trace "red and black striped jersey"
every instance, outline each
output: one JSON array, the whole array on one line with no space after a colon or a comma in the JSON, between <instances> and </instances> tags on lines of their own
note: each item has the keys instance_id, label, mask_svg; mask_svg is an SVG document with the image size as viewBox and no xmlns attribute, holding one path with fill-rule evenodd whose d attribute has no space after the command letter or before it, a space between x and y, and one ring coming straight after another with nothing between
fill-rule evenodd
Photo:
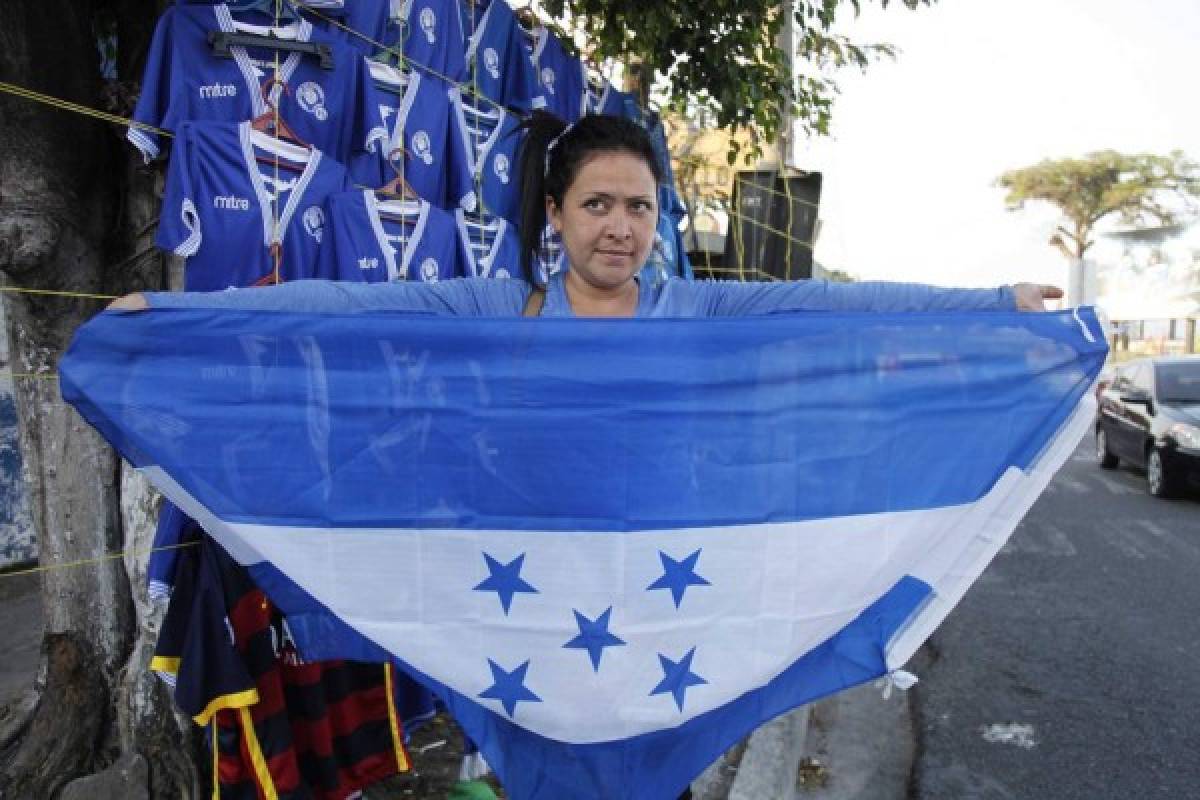
<instances>
[{"instance_id":1,"label":"red and black striped jersey","mask_svg":"<svg viewBox=\"0 0 1200 800\"><path fill-rule=\"evenodd\" d=\"M203 535L180 561L176 583L151 666L174 684L176 703L200 725L212 725L213 767L221 798L310 798L339 800L378 780L410 767L403 745L401 722L395 707L392 665L339 661L302 663L291 643L284 618L241 568L213 540Z\"/></svg>"}]
</instances>

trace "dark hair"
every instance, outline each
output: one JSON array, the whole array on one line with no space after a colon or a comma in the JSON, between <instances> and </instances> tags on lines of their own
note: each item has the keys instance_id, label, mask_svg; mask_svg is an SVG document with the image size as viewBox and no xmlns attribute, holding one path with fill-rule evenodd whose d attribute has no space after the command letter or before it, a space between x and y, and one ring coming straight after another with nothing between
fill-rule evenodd
<instances>
[{"instance_id":1,"label":"dark hair","mask_svg":"<svg viewBox=\"0 0 1200 800\"><path fill-rule=\"evenodd\" d=\"M657 185L665 179L649 136L643 128L628 119L612 115L587 114L571 126L555 115L539 110L532 113L521 125L525 134L519 148L518 160L519 190L521 194L520 235L522 267L531 282L537 283L536 259L543 244L543 232L546 226L545 197L550 197L561 208L565 193L574 181L585 160L597 152L624 152L640 158L647 164Z\"/></svg>"}]
</instances>

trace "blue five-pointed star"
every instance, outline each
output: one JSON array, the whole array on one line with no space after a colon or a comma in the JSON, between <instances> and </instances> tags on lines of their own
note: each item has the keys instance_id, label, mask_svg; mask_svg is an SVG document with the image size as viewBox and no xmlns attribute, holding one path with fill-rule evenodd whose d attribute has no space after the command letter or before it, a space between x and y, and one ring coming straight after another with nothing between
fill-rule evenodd
<instances>
[{"instance_id":1,"label":"blue five-pointed star","mask_svg":"<svg viewBox=\"0 0 1200 800\"><path fill-rule=\"evenodd\" d=\"M709 581L694 572L701 551L699 548L681 561L677 561L660 550L660 558L665 573L648 587L647 590L670 589L676 607L679 608L686 588L692 585L710 585Z\"/></svg>"},{"instance_id":2,"label":"blue five-pointed star","mask_svg":"<svg viewBox=\"0 0 1200 800\"><path fill-rule=\"evenodd\" d=\"M520 555L507 564L502 564L487 553L483 553L490 575L473 588L477 591L496 591L505 614L509 613L514 593L538 593L538 590L522 579L519 574L523 564L524 554Z\"/></svg>"},{"instance_id":3,"label":"blue five-pointed star","mask_svg":"<svg viewBox=\"0 0 1200 800\"><path fill-rule=\"evenodd\" d=\"M491 670L494 684L477 696L499 700L511 718L518 702L542 702L538 696L524 686L524 682L530 661L526 661L509 673L489 658L488 660Z\"/></svg>"},{"instance_id":4,"label":"blue five-pointed star","mask_svg":"<svg viewBox=\"0 0 1200 800\"><path fill-rule=\"evenodd\" d=\"M595 671L598 672L599 664L604 648L612 646L622 646L626 644L623 640L609 632L608 628L612 609L611 606L594 621L590 620L578 611L573 611L580 631L579 635L563 645L564 648L587 649Z\"/></svg>"},{"instance_id":5,"label":"blue five-pointed star","mask_svg":"<svg viewBox=\"0 0 1200 800\"><path fill-rule=\"evenodd\" d=\"M660 663L665 675L662 680L650 694L654 695L668 692L672 694L679 710L683 709L685 692L689 687L708 683L707 681L691 671L691 664L696 648L692 647L677 663L659 653Z\"/></svg>"}]
</instances>

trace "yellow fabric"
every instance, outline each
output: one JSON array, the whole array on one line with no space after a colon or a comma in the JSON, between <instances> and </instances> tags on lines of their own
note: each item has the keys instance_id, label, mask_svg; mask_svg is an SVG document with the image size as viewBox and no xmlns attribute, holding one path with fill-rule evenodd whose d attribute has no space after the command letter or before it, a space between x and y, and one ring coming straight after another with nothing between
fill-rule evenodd
<instances>
[{"instance_id":1,"label":"yellow fabric","mask_svg":"<svg viewBox=\"0 0 1200 800\"><path fill-rule=\"evenodd\" d=\"M165 673L177 676L181 662L181 657L176 657L154 656L151 661L149 667L151 671Z\"/></svg>"},{"instance_id":2,"label":"yellow fabric","mask_svg":"<svg viewBox=\"0 0 1200 800\"><path fill-rule=\"evenodd\" d=\"M214 719L211 723L212 735L213 768L212 779L212 788L213 786L212 800L220 800L219 763L218 725Z\"/></svg>"},{"instance_id":3,"label":"yellow fabric","mask_svg":"<svg viewBox=\"0 0 1200 800\"><path fill-rule=\"evenodd\" d=\"M260 699L256 688L220 696L213 700L198 714L193 717L196 724L202 726L207 725L215 714L221 709L240 709L257 704Z\"/></svg>"},{"instance_id":4,"label":"yellow fabric","mask_svg":"<svg viewBox=\"0 0 1200 800\"><path fill-rule=\"evenodd\" d=\"M242 727L242 731L251 759L252 765L265 800L278 800L277 793L254 729L253 721L247 708L239 708L239 716Z\"/></svg>"},{"instance_id":5,"label":"yellow fabric","mask_svg":"<svg viewBox=\"0 0 1200 800\"><path fill-rule=\"evenodd\" d=\"M412 768L404 747L400 724L394 698L393 667L391 663L385 663L385 685L388 715L396 761L399 771L406 772Z\"/></svg>"}]
</instances>

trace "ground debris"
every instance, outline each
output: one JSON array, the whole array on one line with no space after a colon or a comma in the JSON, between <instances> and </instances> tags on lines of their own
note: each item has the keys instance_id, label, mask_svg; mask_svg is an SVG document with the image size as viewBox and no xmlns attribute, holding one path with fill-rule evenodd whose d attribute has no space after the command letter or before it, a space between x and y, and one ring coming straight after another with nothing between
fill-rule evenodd
<instances>
[{"instance_id":1,"label":"ground debris","mask_svg":"<svg viewBox=\"0 0 1200 800\"><path fill-rule=\"evenodd\" d=\"M826 786L829 780L830 774L827 766L815 757L804 757L800 762L798 769L798 784L806 790L814 790Z\"/></svg>"}]
</instances>

